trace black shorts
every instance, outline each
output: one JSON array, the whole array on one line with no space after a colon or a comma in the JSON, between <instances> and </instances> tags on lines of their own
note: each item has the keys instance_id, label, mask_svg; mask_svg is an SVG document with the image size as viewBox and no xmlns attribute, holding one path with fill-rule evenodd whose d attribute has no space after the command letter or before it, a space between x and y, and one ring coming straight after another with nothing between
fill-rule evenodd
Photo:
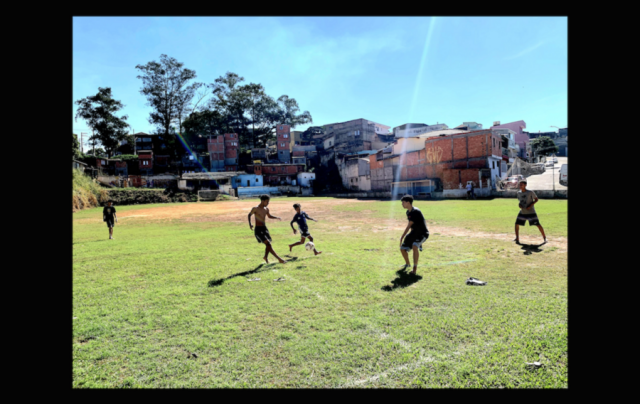
<instances>
[{"instance_id":1,"label":"black shorts","mask_svg":"<svg viewBox=\"0 0 640 404\"><path fill-rule=\"evenodd\" d=\"M408 251L412 249L415 244L421 252L422 250L422 244L428 239L429 235L428 233L417 233L411 232L406 235L404 239L402 244L401 249Z\"/></svg>"},{"instance_id":2,"label":"black shorts","mask_svg":"<svg viewBox=\"0 0 640 404\"><path fill-rule=\"evenodd\" d=\"M266 226L256 226L255 229L255 236L257 240L260 243L264 243L262 242L267 241L271 242L272 240L270 236L269 232Z\"/></svg>"},{"instance_id":3,"label":"black shorts","mask_svg":"<svg viewBox=\"0 0 640 404\"><path fill-rule=\"evenodd\" d=\"M524 226L526 221L528 221L530 226L539 225L540 225L540 223L536 213L528 214L519 213L516 220L516 225L520 225Z\"/></svg>"},{"instance_id":4,"label":"black shorts","mask_svg":"<svg viewBox=\"0 0 640 404\"><path fill-rule=\"evenodd\" d=\"M306 238L311 237L311 235L308 228L300 228L299 231L301 236Z\"/></svg>"},{"instance_id":5,"label":"black shorts","mask_svg":"<svg viewBox=\"0 0 640 404\"><path fill-rule=\"evenodd\" d=\"M105 221L107 225L109 228L113 228L114 226L114 219L112 218L110 219L106 219Z\"/></svg>"}]
</instances>

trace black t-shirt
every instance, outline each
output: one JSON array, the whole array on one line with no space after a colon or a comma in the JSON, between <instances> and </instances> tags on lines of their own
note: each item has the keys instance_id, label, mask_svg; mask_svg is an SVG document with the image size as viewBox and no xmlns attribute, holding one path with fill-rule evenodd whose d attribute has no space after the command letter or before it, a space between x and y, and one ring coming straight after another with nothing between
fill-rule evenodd
<instances>
[{"instance_id":1,"label":"black t-shirt","mask_svg":"<svg viewBox=\"0 0 640 404\"><path fill-rule=\"evenodd\" d=\"M296 213L291 223L291 226L295 221L298 225L300 230L308 229L308 226L305 219L310 217L303 211L299 212L301 213Z\"/></svg>"},{"instance_id":2,"label":"black t-shirt","mask_svg":"<svg viewBox=\"0 0 640 404\"><path fill-rule=\"evenodd\" d=\"M413 206L413 209L406 212L408 221L414 222L411 228L411 231L421 234L425 233L429 234L428 230L426 226L424 217L421 211L417 208Z\"/></svg>"},{"instance_id":3,"label":"black t-shirt","mask_svg":"<svg viewBox=\"0 0 640 404\"><path fill-rule=\"evenodd\" d=\"M107 220L111 220L111 222L114 218L114 214L116 211L115 207L113 206L105 206L103 210L103 215L106 219Z\"/></svg>"}]
</instances>

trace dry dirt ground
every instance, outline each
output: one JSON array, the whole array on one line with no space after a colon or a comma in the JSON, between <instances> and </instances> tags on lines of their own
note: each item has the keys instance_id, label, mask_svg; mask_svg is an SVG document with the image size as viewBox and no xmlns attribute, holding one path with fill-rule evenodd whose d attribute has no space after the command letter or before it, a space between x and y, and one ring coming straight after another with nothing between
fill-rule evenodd
<instances>
[{"instance_id":1,"label":"dry dirt ground","mask_svg":"<svg viewBox=\"0 0 640 404\"><path fill-rule=\"evenodd\" d=\"M247 223L247 215L253 206L257 206L258 201L232 201L192 203L163 207L133 210L130 214L122 213L118 219L142 217L146 220L178 220L188 222L205 222L209 221L224 222ZM341 224L333 228L334 232L357 231L362 230L365 225L362 220L362 214L371 213L371 210L346 211L336 210L332 208L339 205L369 204L369 201L346 199L317 200L309 199L305 203L313 203L313 217L324 218L330 218L331 222ZM429 223L429 232L447 236L477 238L489 238L499 240L510 241L514 238L514 233L489 233ZM270 202L269 207L273 215L282 217L284 222L289 222L292 216L292 199L275 199ZM406 225L404 220L393 219L377 219L368 229L373 232L390 231L403 231ZM567 239L563 237L549 237L547 245L556 247L563 252L567 250Z\"/></svg>"}]
</instances>

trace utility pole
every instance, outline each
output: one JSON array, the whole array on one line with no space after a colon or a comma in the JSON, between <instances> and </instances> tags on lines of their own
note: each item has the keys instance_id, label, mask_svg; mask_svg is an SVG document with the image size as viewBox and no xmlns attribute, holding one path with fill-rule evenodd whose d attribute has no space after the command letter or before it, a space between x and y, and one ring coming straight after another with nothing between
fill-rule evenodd
<instances>
[{"instance_id":1,"label":"utility pole","mask_svg":"<svg viewBox=\"0 0 640 404\"><path fill-rule=\"evenodd\" d=\"M555 197L555 178L554 173L555 161L555 154L552 154L552 161L553 165L552 166L552 179L554 195Z\"/></svg>"},{"instance_id":2,"label":"utility pole","mask_svg":"<svg viewBox=\"0 0 640 404\"><path fill-rule=\"evenodd\" d=\"M85 134L84 132L81 132L81 151L84 155L83 146L83 134ZM89 133L85 133L87 134Z\"/></svg>"}]
</instances>

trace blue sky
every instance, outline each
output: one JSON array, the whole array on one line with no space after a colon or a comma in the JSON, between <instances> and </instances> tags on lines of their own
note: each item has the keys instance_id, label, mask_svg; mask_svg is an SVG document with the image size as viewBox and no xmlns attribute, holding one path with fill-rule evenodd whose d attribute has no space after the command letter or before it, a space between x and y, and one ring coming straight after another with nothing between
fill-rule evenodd
<instances>
[{"instance_id":1,"label":"blue sky","mask_svg":"<svg viewBox=\"0 0 640 404\"><path fill-rule=\"evenodd\" d=\"M123 111L135 132L150 132L152 128L147 119L151 110L139 92L141 85L135 65L158 59L163 53L175 58L197 74L197 81L210 83L229 70L245 78L245 83L260 83L274 99L284 94L296 99L302 111L309 110L315 126L363 118L393 127L409 122L432 124L445 123L451 128L465 121L477 121L487 128L495 121L503 123L523 119L529 131L548 131L567 126L567 17L561 17L263 17L75 17L73 21L73 101L96 94L99 87L111 87L113 96L125 104ZM74 133L91 132L86 123L79 119L73 125ZM72 120L78 108L73 104Z\"/></svg>"}]
</instances>

